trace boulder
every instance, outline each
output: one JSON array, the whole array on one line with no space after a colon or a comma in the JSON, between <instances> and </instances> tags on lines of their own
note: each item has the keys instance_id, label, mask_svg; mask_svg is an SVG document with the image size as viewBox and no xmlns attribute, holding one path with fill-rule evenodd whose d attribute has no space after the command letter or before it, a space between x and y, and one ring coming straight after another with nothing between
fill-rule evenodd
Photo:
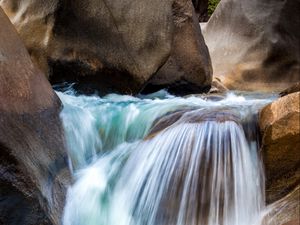
<instances>
[{"instance_id":1,"label":"boulder","mask_svg":"<svg viewBox=\"0 0 300 225\"><path fill-rule=\"evenodd\" d=\"M70 175L67 162L67 155L65 149L62 125L59 116L61 105L60 101L52 89L44 74L34 67L29 55L17 32L0 7L0 123L0 199L0 224L12 225L31 225L60 224L67 186L70 182Z\"/></svg>"},{"instance_id":2,"label":"boulder","mask_svg":"<svg viewBox=\"0 0 300 225\"><path fill-rule=\"evenodd\" d=\"M211 87L212 86L209 92L209 94L214 93L225 93L229 91L229 90L222 82L219 78L215 77L214 77L212 81Z\"/></svg>"},{"instance_id":3,"label":"boulder","mask_svg":"<svg viewBox=\"0 0 300 225\"><path fill-rule=\"evenodd\" d=\"M211 63L207 47L205 43L200 29L197 29L199 26L197 18L195 15L191 1L181 0L176 0L173 4L173 23L175 24L171 51L169 58L166 62L149 81L148 86L145 91L148 92L154 92L166 87L170 91L168 92L183 95L192 93L207 92L210 90L212 80L211 76L212 72Z\"/></svg>"},{"instance_id":4,"label":"boulder","mask_svg":"<svg viewBox=\"0 0 300 225\"><path fill-rule=\"evenodd\" d=\"M267 202L273 202L281 198L297 185L300 183L300 103L300 91L280 98L262 109L260 113L259 124L262 135L262 148L261 146L266 172L266 178Z\"/></svg>"},{"instance_id":5,"label":"boulder","mask_svg":"<svg viewBox=\"0 0 300 225\"><path fill-rule=\"evenodd\" d=\"M3 0L0 4L13 22L31 55L35 63L47 73L52 83L58 83L63 81L78 82L77 88L81 89L86 92L97 90L101 93L116 92L130 94L136 93L144 89L147 92L163 87L170 87L175 93L181 87L188 92L199 92L208 91L211 81L211 66L210 57L198 24L191 0L168 0L164 1L158 0L149 1L145 0L134 1L100 0L75 1L63 0L50 0L45 2L41 0L24 1Z\"/></svg>"},{"instance_id":6,"label":"boulder","mask_svg":"<svg viewBox=\"0 0 300 225\"><path fill-rule=\"evenodd\" d=\"M300 1L290 0L281 1L273 0L222 0L219 4L209 21L203 27L203 34L210 52L215 76L219 77L229 89L235 89L253 91L280 91L300 81L300 21L299 17L300 7Z\"/></svg>"},{"instance_id":7,"label":"boulder","mask_svg":"<svg viewBox=\"0 0 300 225\"><path fill-rule=\"evenodd\" d=\"M253 205L259 204L260 194L262 193L251 187L259 184L260 179L257 176L260 168L256 163L253 168L255 170L250 172L248 163L252 164L250 156L247 151L248 149L245 145L244 133L241 129L244 122L238 113L231 109L220 108L201 108L195 109L184 109L167 114L154 122L150 133L146 139L145 153L147 153L146 146L151 146L159 152L151 151L152 154L158 154L163 160L153 167L155 171L163 171L168 170L167 176L158 172L156 177L162 177L161 182L165 189L156 188L157 192L162 192L163 196L160 200L158 212L161 213L158 217L163 219L155 224L225 224L233 218L240 215L253 214ZM242 208L239 215L234 214L241 203L238 203L237 196L242 196L243 202L247 201L251 206L244 213ZM243 224L244 221L240 220L240 223L235 220L232 224ZM255 191L256 199L251 196ZM152 178L150 170L148 178ZM242 188L238 185L242 184L246 186ZM248 167L242 168L246 163ZM154 156L154 161L159 159ZM145 186L149 185L145 180ZM256 180L255 185L252 179ZM252 200L257 201L253 204ZM177 215L180 210L180 216ZM248 179L241 180L246 177Z\"/></svg>"}]
</instances>

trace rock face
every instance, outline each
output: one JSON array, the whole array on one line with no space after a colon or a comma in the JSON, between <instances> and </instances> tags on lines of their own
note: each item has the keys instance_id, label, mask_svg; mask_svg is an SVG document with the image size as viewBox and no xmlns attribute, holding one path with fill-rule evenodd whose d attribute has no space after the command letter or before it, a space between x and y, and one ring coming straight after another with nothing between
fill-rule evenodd
<instances>
[{"instance_id":1,"label":"rock face","mask_svg":"<svg viewBox=\"0 0 300 225\"><path fill-rule=\"evenodd\" d=\"M300 92L290 94L279 99L263 108L260 114L260 127L262 135L262 151L265 165L267 180L266 188L267 190L267 201L272 202L282 197L297 185L300 184L300 104Z\"/></svg>"},{"instance_id":2,"label":"rock face","mask_svg":"<svg viewBox=\"0 0 300 225\"><path fill-rule=\"evenodd\" d=\"M67 165L63 134L59 114L61 108L60 101L53 91L45 76L33 66L30 57L12 24L0 7L0 123L0 205L0 224L29 225L60 224L60 219L63 209L66 186L70 181L69 170Z\"/></svg>"},{"instance_id":3,"label":"rock face","mask_svg":"<svg viewBox=\"0 0 300 225\"><path fill-rule=\"evenodd\" d=\"M300 21L299 17L300 5L300 1L290 0L283 1L271 0L222 0L207 24L203 28L203 34L210 51L214 73L215 76L220 78L229 89L278 91L288 87L295 83L300 81Z\"/></svg>"},{"instance_id":4,"label":"rock face","mask_svg":"<svg viewBox=\"0 0 300 225\"><path fill-rule=\"evenodd\" d=\"M192 4L191 0L165 0L143 1L91 0L84 1L78 0L51 0L46 2L41 0L25 1L3 0L0 4L13 22L36 64L49 74L51 82L76 81L84 88L96 89L103 93L111 92L130 93L137 93L146 87L146 92L162 87L177 89L182 86L188 92L209 90L212 72L209 54L199 27Z\"/></svg>"}]
</instances>

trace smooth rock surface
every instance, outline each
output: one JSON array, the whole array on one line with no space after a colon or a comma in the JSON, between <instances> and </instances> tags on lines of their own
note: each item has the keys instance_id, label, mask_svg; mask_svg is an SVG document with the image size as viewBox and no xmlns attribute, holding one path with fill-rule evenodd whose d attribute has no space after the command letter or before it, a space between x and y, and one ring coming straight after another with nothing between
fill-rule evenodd
<instances>
[{"instance_id":1,"label":"smooth rock surface","mask_svg":"<svg viewBox=\"0 0 300 225\"><path fill-rule=\"evenodd\" d=\"M299 82L295 84L290 87L289 87L286 89L280 92L280 96L282 97L292 93L299 92L300 92L300 82Z\"/></svg>"},{"instance_id":2,"label":"smooth rock surface","mask_svg":"<svg viewBox=\"0 0 300 225\"><path fill-rule=\"evenodd\" d=\"M267 181L266 185L267 195L267 202L273 202L281 198L297 185L300 183L300 103L300 91L283 97L264 107L260 113L259 123L262 136L262 152L264 159Z\"/></svg>"},{"instance_id":3,"label":"smooth rock surface","mask_svg":"<svg viewBox=\"0 0 300 225\"><path fill-rule=\"evenodd\" d=\"M79 82L78 88L86 92L97 90L102 93L116 92L130 94L139 92L149 85L148 92L162 86L171 88L174 92L185 89L184 93L208 91L211 81L212 69L208 50L204 42L192 4L191 0L168 0L164 1L158 0L151 1L143 0L126 1L89 0L85 1L51 0L46 2L42 0L22 1L3 0L0 4L8 15L20 34L35 63L49 75L52 83L58 83L64 81Z\"/></svg>"},{"instance_id":4,"label":"smooth rock surface","mask_svg":"<svg viewBox=\"0 0 300 225\"><path fill-rule=\"evenodd\" d=\"M279 200L268 206L267 209L268 212L264 219L264 225L299 225L300 221L300 200L299 202L300 196L300 186L298 186L285 196Z\"/></svg>"},{"instance_id":5,"label":"smooth rock surface","mask_svg":"<svg viewBox=\"0 0 300 225\"><path fill-rule=\"evenodd\" d=\"M1 200L0 207L0 224L12 225L29 225L60 224L67 184L71 183L64 142L63 131L59 115L61 108L60 101L52 89L44 74L34 67L29 55L17 32L0 7L0 107L0 196Z\"/></svg>"},{"instance_id":6,"label":"smooth rock surface","mask_svg":"<svg viewBox=\"0 0 300 225\"><path fill-rule=\"evenodd\" d=\"M233 111L226 109L211 109L205 110L189 108L185 108L187 109L182 109L177 111L171 112L157 119L153 124L148 136L145 138L151 138L157 134L165 129L167 129L172 126L176 126L183 123L199 123L207 121L216 121L220 123L227 121L233 121L238 124L242 121L237 114Z\"/></svg>"},{"instance_id":7,"label":"smooth rock surface","mask_svg":"<svg viewBox=\"0 0 300 225\"><path fill-rule=\"evenodd\" d=\"M149 81L148 88L150 92L154 92L166 87L168 88L169 92L182 95L194 93L208 92L211 86L212 79L211 77L212 71L210 58L207 47L204 40L200 29L197 29L199 26L197 18L194 12L193 6L190 1L182 0L176 0L173 4L173 16L174 30L171 53L167 61Z\"/></svg>"},{"instance_id":8,"label":"smooth rock surface","mask_svg":"<svg viewBox=\"0 0 300 225\"><path fill-rule=\"evenodd\" d=\"M273 0L222 0L219 4L209 21L203 27L203 34L210 51L214 73L214 77L219 77L229 89L235 89L253 91L280 91L300 81L300 19L299 15L300 9L300 1L296 0L287 0L283 1Z\"/></svg>"}]
</instances>

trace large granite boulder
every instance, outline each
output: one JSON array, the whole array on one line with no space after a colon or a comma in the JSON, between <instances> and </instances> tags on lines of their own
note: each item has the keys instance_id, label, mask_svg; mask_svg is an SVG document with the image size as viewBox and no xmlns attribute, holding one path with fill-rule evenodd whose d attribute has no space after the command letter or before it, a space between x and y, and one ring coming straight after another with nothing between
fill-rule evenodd
<instances>
[{"instance_id":1,"label":"large granite boulder","mask_svg":"<svg viewBox=\"0 0 300 225\"><path fill-rule=\"evenodd\" d=\"M101 92L137 93L143 89L147 92L163 87L168 87L175 92L181 87L187 92L195 92L207 91L210 85L212 72L209 54L199 27L191 0L150 0L121 1L113 0L108 1L88 0L84 1L80 0L52 0L46 1L40 0L22 1L3 0L0 4L8 15L20 34L35 63L49 75L52 83L67 81L77 81L85 91L96 89Z\"/></svg>"},{"instance_id":2,"label":"large granite boulder","mask_svg":"<svg viewBox=\"0 0 300 225\"><path fill-rule=\"evenodd\" d=\"M59 115L61 108L60 101L52 89L44 74L34 67L26 50L14 27L0 7L0 123L0 224L12 225L29 225L60 224L66 191L66 187L70 181L70 177L64 143L63 132Z\"/></svg>"},{"instance_id":3,"label":"large granite boulder","mask_svg":"<svg viewBox=\"0 0 300 225\"><path fill-rule=\"evenodd\" d=\"M152 91L156 91L167 86L169 92L183 95L185 94L201 92L208 92L211 86L212 77L211 79L212 71L210 57L200 29L196 28L199 27L197 16L196 18L191 1L181 0L175 0L172 6L174 30L173 31L172 46L169 58L157 72L154 76L152 76L148 83L148 90Z\"/></svg>"},{"instance_id":4,"label":"large granite boulder","mask_svg":"<svg viewBox=\"0 0 300 225\"><path fill-rule=\"evenodd\" d=\"M300 81L300 21L299 17L300 7L300 1L296 0L287 0L283 1L273 0L222 0L213 14L208 23L203 26L203 34L210 51L214 73L214 76L219 77L229 89L277 91L288 87L295 83Z\"/></svg>"},{"instance_id":5,"label":"large granite boulder","mask_svg":"<svg viewBox=\"0 0 300 225\"><path fill-rule=\"evenodd\" d=\"M282 197L297 185L300 185L300 104L300 92L296 92L285 96L264 107L260 113L259 123L262 135L262 152L264 159L267 181L266 185L267 195L267 202L272 202Z\"/></svg>"}]
</instances>

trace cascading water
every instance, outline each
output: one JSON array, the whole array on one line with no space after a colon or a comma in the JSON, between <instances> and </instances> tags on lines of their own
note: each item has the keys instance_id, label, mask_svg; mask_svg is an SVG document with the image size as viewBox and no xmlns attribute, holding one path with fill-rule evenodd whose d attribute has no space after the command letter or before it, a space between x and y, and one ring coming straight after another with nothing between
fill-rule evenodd
<instances>
[{"instance_id":1,"label":"cascading water","mask_svg":"<svg viewBox=\"0 0 300 225\"><path fill-rule=\"evenodd\" d=\"M260 224L260 214L264 207L264 178L258 152L254 118L259 108L272 100L257 97L243 97L230 94L224 99L216 102L194 97L182 98L165 95L163 99L155 98L137 98L129 96L109 95L103 98L92 96L75 96L72 91L57 92L64 105L64 109L61 115L66 132L71 162L74 169L75 184L71 187L68 193L63 222L64 225L247 225ZM159 123L159 117L179 110L183 111L177 121L164 129L151 131L152 124Z\"/></svg>"}]
</instances>

